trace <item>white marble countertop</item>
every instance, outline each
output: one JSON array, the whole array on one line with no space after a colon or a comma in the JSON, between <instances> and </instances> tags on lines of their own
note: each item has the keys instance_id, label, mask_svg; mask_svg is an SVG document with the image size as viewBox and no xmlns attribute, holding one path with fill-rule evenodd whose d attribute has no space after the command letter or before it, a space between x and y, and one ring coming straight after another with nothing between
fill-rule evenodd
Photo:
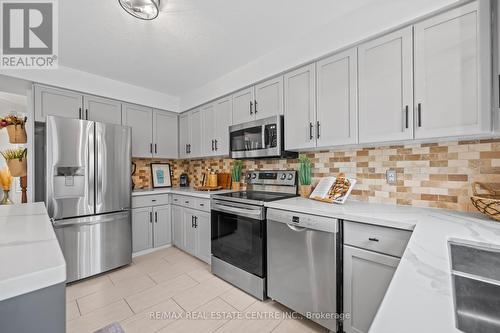
<instances>
[{"instance_id":1,"label":"white marble countertop","mask_svg":"<svg viewBox=\"0 0 500 333\"><path fill-rule=\"evenodd\" d=\"M450 238L500 245L500 223L491 221L479 213L463 213L444 210L419 208L348 201L345 205L335 205L299 198L293 198L274 202L266 203L267 207L380 225L385 226L413 230L410 240L370 329L369 333L418 333L431 331L443 333L452 332L461 332L455 326L455 321L450 263L447 243Z\"/></svg>"},{"instance_id":2,"label":"white marble countertop","mask_svg":"<svg viewBox=\"0 0 500 333\"><path fill-rule=\"evenodd\" d=\"M33 203L20 205L0 206L0 301L64 282L66 278L66 264L47 212L43 203Z\"/></svg>"},{"instance_id":3,"label":"white marble countertop","mask_svg":"<svg viewBox=\"0 0 500 333\"><path fill-rule=\"evenodd\" d=\"M176 194L189 196L201 198L210 199L212 195L225 193L232 192L232 190L227 190L205 191L198 191L193 188L189 187L182 188L178 187L173 187L171 188L149 189L145 189L135 190L132 192L132 196L140 196L156 194Z\"/></svg>"}]
</instances>

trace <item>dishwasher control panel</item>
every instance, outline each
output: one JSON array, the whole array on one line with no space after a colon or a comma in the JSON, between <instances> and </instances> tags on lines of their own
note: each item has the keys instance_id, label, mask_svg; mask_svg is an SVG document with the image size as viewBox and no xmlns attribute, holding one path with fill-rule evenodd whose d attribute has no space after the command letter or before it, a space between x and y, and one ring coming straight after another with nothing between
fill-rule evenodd
<instances>
[{"instance_id":1,"label":"dishwasher control panel","mask_svg":"<svg viewBox=\"0 0 500 333\"><path fill-rule=\"evenodd\" d=\"M322 231L334 233L338 232L339 226L337 219L313 215L306 214L295 212L279 210L271 208L267 210L267 220L270 221L278 222L300 227L304 227L309 229Z\"/></svg>"}]
</instances>

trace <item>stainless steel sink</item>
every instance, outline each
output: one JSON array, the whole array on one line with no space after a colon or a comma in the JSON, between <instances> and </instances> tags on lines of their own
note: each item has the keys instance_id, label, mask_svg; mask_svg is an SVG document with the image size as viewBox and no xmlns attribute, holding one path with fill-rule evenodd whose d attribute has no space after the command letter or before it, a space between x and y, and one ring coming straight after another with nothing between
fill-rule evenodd
<instances>
[{"instance_id":1,"label":"stainless steel sink","mask_svg":"<svg viewBox=\"0 0 500 333\"><path fill-rule=\"evenodd\" d=\"M500 247L488 244L476 243L469 243L465 241L453 240L448 242L451 260L451 264L453 287L456 321L456 327L460 330L467 333L496 333L500 332Z\"/></svg>"}]
</instances>

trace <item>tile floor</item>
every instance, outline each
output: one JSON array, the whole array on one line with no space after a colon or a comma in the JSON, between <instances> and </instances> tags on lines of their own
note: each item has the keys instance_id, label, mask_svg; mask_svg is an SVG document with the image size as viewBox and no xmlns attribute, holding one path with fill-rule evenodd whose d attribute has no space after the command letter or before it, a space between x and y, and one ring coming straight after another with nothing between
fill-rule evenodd
<instances>
[{"instance_id":1,"label":"tile floor","mask_svg":"<svg viewBox=\"0 0 500 333\"><path fill-rule=\"evenodd\" d=\"M261 302L211 274L209 266L193 257L175 248L171 247L150 254L135 258L132 264L126 267L67 287L67 333L90 333L114 322L119 322L126 333L171 332L238 332L242 333L259 332L326 332L326 330L306 319L293 319L284 315L290 310L271 300ZM257 321L256 316L262 316Z\"/></svg>"}]
</instances>

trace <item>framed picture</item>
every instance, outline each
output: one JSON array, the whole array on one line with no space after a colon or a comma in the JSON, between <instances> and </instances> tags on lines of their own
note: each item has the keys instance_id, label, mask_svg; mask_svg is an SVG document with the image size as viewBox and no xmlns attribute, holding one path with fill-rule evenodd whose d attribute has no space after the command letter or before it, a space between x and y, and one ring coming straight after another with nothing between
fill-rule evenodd
<instances>
[{"instance_id":1,"label":"framed picture","mask_svg":"<svg viewBox=\"0 0 500 333\"><path fill-rule=\"evenodd\" d=\"M170 164L166 163L151 163L151 172L152 178L153 188L159 188L172 187L171 177L171 173Z\"/></svg>"}]
</instances>

